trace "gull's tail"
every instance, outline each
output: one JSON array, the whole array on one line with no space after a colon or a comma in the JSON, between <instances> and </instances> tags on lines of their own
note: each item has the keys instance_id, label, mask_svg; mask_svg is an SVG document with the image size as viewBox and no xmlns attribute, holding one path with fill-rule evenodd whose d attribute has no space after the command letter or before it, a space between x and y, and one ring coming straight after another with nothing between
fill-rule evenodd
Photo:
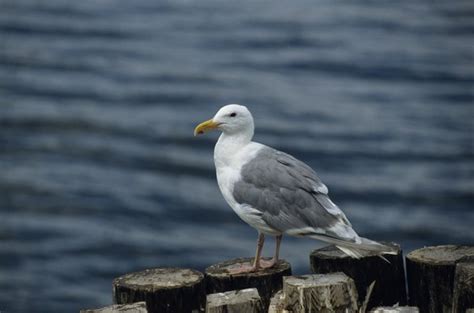
<instances>
[{"instance_id":1,"label":"gull's tail","mask_svg":"<svg viewBox=\"0 0 474 313\"><path fill-rule=\"evenodd\" d=\"M385 254L389 254L396 255L398 252L398 248L393 246L385 245L368 239L360 236L361 243L353 243L347 242L337 243L336 247L345 253L350 256L358 259L363 257L362 251L370 252L375 253L380 255L380 257L387 261L382 255Z\"/></svg>"},{"instance_id":2,"label":"gull's tail","mask_svg":"<svg viewBox=\"0 0 474 313\"><path fill-rule=\"evenodd\" d=\"M398 252L398 248L394 246L387 245L379 243L363 237L358 237L357 242L352 242L334 238L321 235L312 235L309 237L333 244L342 251L346 254L354 258L358 259L363 257L365 252L371 252L377 254L381 257L386 260L382 255L385 254L389 254L396 255Z\"/></svg>"}]
</instances>

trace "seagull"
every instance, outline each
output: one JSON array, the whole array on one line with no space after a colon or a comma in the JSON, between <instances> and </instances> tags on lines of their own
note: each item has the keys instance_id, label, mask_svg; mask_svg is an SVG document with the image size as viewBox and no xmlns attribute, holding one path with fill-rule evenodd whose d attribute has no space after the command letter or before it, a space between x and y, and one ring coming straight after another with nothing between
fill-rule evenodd
<instances>
[{"instance_id":1,"label":"seagull","mask_svg":"<svg viewBox=\"0 0 474 313\"><path fill-rule=\"evenodd\" d=\"M195 136L211 130L218 130L222 132L215 146L214 153L214 160L218 185L225 200L240 218L258 231L258 237L255 257L253 263L241 264L239 268L233 269L233 274L252 272L273 267L278 263L280 246L283 234L300 237L308 237L332 244L349 256L355 258L362 257L361 251L368 251L380 254L396 254L396 248L361 237L355 232L346 216L337 205L332 202L328 195L328 188L308 165L288 154L263 144L252 141L254 133L254 119L247 107L236 104L230 104L220 108L213 118L199 124L194 131ZM271 260L266 260L260 257L266 235L276 236L275 254Z\"/></svg>"}]
</instances>

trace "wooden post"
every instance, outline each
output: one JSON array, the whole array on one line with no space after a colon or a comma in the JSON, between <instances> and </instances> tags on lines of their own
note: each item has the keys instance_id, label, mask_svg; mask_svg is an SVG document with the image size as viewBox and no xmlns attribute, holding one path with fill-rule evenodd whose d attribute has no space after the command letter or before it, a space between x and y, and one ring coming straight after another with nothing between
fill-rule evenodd
<instances>
[{"instance_id":1,"label":"wooden post","mask_svg":"<svg viewBox=\"0 0 474 313\"><path fill-rule=\"evenodd\" d=\"M451 313L453 302L453 293L455 270L456 263L467 256L474 257L474 246L462 246L447 245L443 246L427 247L413 251L407 255L406 260L409 295L409 303L419 308L421 312L432 313L438 312Z\"/></svg>"},{"instance_id":2,"label":"wooden post","mask_svg":"<svg viewBox=\"0 0 474 313\"><path fill-rule=\"evenodd\" d=\"M147 313L146 304L145 302L137 302L132 304L118 305L113 305L98 309L92 309L80 310L80 313Z\"/></svg>"},{"instance_id":3,"label":"wooden post","mask_svg":"<svg viewBox=\"0 0 474 313\"><path fill-rule=\"evenodd\" d=\"M285 277L283 289L285 309L295 313L320 312L340 312L353 313L357 312L358 306L357 297L357 293L354 281L343 273L332 273L323 275L309 275Z\"/></svg>"},{"instance_id":4,"label":"wooden post","mask_svg":"<svg viewBox=\"0 0 474 313\"><path fill-rule=\"evenodd\" d=\"M390 262L387 262L379 256L373 253L360 251L364 257L357 259L348 256L333 245L318 249L313 251L310 256L311 271L320 274L335 272L342 272L353 279L357 288L359 298L362 302L366 296L368 288L373 281L375 281L374 287L370 296L367 308L370 309L377 306L389 306L398 303L402 305L406 303L406 295L405 278L402 251L398 245L392 244L398 248L398 254L394 255L384 254L383 257Z\"/></svg>"},{"instance_id":5,"label":"wooden post","mask_svg":"<svg viewBox=\"0 0 474 313\"><path fill-rule=\"evenodd\" d=\"M239 258L212 265L205 270L206 282L206 289L208 294L250 288L256 288L262 300L265 310L268 309L271 297L282 288L282 277L291 275L291 267L289 263L281 259L274 268L260 270L256 272L239 274L234 275L229 273L230 269L235 268L244 263L249 263L253 261L253 258Z\"/></svg>"},{"instance_id":6,"label":"wooden post","mask_svg":"<svg viewBox=\"0 0 474 313\"><path fill-rule=\"evenodd\" d=\"M452 313L461 312L465 312L467 309L474 308L474 262L461 262L456 265L455 273L454 286L453 302L453 306Z\"/></svg>"},{"instance_id":7,"label":"wooden post","mask_svg":"<svg viewBox=\"0 0 474 313\"><path fill-rule=\"evenodd\" d=\"M283 290L281 290L277 292L271 299L268 311L268 313L283 313L284 307L284 299Z\"/></svg>"},{"instance_id":8,"label":"wooden post","mask_svg":"<svg viewBox=\"0 0 474 313\"><path fill-rule=\"evenodd\" d=\"M206 313L225 313L229 312L236 313L263 313L264 311L262 302L257 290L254 288L248 288L250 289L237 290L220 293L216 293L207 295L206 309Z\"/></svg>"},{"instance_id":9,"label":"wooden post","mask_svg":"<svg viewBox=\"0 0 474 313\"><path fill-rule=\"evenodd\" d=\"M369 312L371 313L419 313L419 309L417 307L409 306L404 306L402 307L379 307L374 309Z\"/></svg>"},{"instance_id":10,"label":"wooden post","mask_svg":"<svg viewBox=\"0 0 474 313\"><path fill-rule=\"evenodd\" d=\"M173 268L157 268L155 269L148 269L140 272L130 273L115 279L113 282L113 293L114 303L122 304L140 301L145 301L147 305L147 309L149 313L183 313L200 312L204 311L205 299L205 292L204 275L197 271L189 269Z\"/></svg>"}]
</instances>

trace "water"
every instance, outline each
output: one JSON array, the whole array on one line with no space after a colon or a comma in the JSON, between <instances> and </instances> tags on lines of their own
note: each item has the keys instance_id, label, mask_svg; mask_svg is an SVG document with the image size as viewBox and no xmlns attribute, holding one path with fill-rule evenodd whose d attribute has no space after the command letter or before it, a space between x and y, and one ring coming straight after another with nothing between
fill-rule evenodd
<instances>
[{"instance_id":1,"label":"water","mask_svg":"<svg viewBox=\"0 0 474 313\"><path fill-rule=\"evenodd\" d=\"M425 245L473 242L474 133L473 80L474 5L472 1L365 1L361 2L307 1L164 1L140 0L134 1L0 0L0 311L5 312L70 312L111 304L111 279L129 271L159 266L188 266L200 269L223 259L253 255L256 232L238 219L221 197L215 179L212 156L216 134L195 138L191 135L195 124L211 117L223 103L244 103L252 110L257 124L256 140L293 154L315 168L330 190L333 200L343 208L359 233L370 238L400 242L406 252ZM296 273L308 272L308 253L322 244L311 240L284 238L281 255L291 261ZM271 255L274 244L270 239L264 254Z\"/></svg>"}]
</instances>

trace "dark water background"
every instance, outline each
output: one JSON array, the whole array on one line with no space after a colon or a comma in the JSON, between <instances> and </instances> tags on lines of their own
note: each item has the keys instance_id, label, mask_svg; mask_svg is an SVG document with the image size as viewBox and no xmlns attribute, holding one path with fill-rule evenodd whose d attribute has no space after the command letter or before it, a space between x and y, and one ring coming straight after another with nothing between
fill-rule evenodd
<instances>
[{"instance_id":1,"label":"dark water background","mask_svg":"<svg viewBox=\"0 0 474 313\"><path fill-rule=\"evenodd\" d=\"M406 251L426 245L474 242L474 148L473 66L474 1L462 1L215 1L9 0L0 0L0 309L3 313L26 312L69 312L111 304L111 279L127 272L158 266L188 266L200 269L227 258L253 255L256 232L238 219L221 197L215 179L212 156L216 134L193 139L193 125L212 116L223 103L245 103L255 115L257 140L289 152L314 167L330 189L333 200L343 208L359 233L373 239L398 241ZM286 238L283 243L282 256L291 261L297 273L308 272L308 252L322 244L311 240ZM270 255L274 243L270 241L265 253Z\"/></svg>"}]
</instances>

